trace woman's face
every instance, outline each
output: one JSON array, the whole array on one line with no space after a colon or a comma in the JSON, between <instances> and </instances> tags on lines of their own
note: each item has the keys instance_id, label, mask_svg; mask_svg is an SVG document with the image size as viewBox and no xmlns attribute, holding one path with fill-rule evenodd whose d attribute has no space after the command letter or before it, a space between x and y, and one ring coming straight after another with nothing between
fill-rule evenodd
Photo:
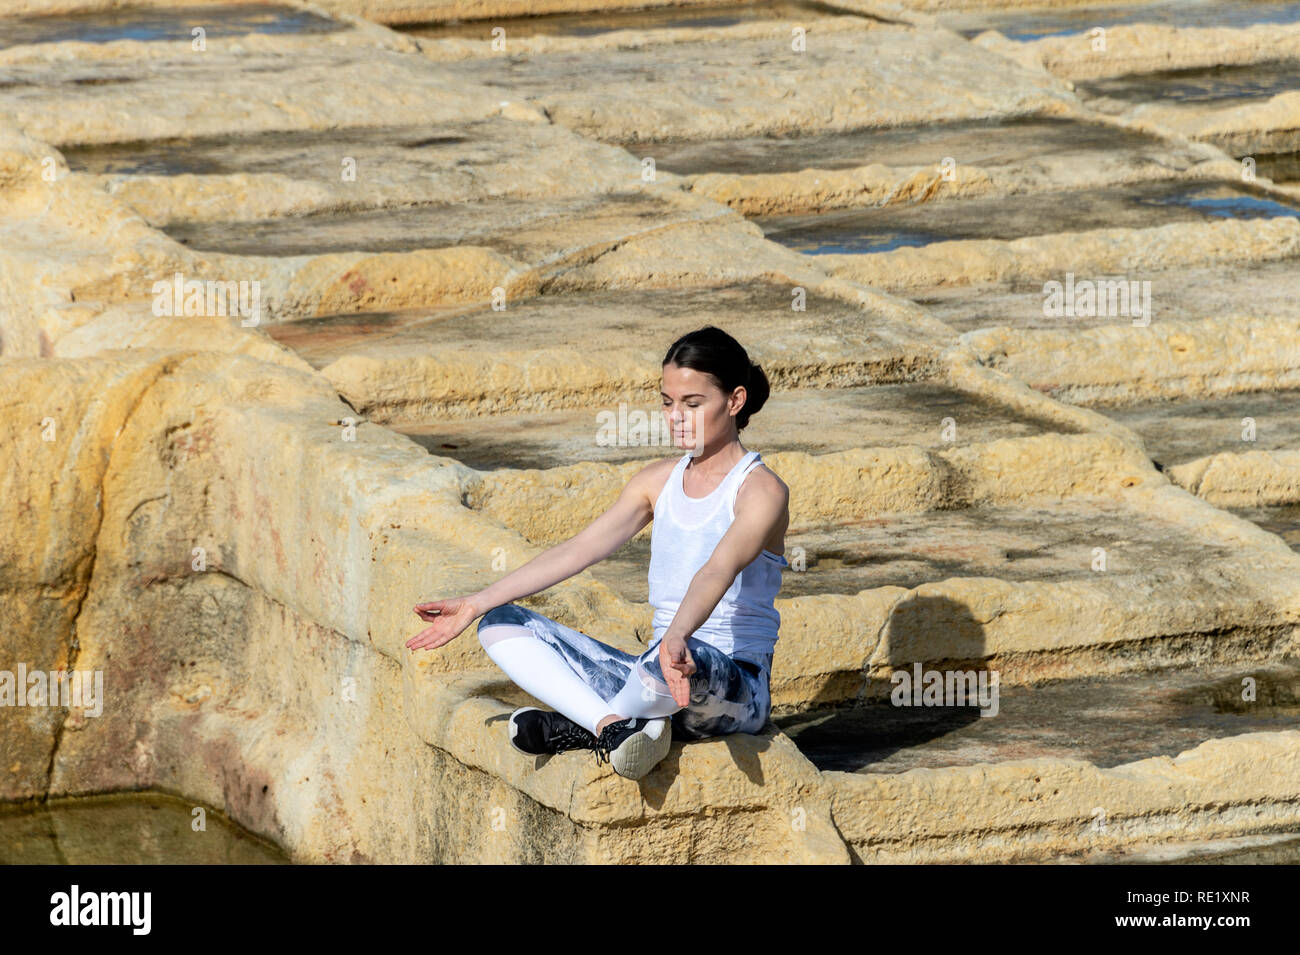
<instances>
[{"instance_id":1,"label":"woman's face","mask_svg":"<svg viewBox=\"0 0 1300 955\"><path fill-rule=\"evenodd\" d=\"M673 436L673 443L684 450L702 451L706 447L727 443L736 437L735 416L743 406L746 394L742 385L729 396L718 387L710 376L702 372L668 363L663 366L662 400L664 413Z\"/></svg>"}]
</instances>

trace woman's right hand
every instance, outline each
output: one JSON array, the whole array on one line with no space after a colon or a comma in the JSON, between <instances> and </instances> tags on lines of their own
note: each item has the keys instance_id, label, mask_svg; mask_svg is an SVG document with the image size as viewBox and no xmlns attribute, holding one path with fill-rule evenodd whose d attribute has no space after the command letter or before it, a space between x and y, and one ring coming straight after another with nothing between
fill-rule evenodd
<instances>
[{"instance_id":1,"label":"woman's right hand","mask_svg":"<svg viewBox=\"0 0 1300 955\"><path fill-rule=\"evenodd\" d=\"M474 603L472 597L455 597L415 605L414 612L424 620L433 624L406 642L405 646L412 650L441 647L463 632L482 612Z\"/></svg>"}]
</instances>

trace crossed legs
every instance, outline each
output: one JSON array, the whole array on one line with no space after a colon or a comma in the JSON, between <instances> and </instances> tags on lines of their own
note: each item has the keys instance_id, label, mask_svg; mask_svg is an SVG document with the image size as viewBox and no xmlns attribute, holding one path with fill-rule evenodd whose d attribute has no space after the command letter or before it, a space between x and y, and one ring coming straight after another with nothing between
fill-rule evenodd
<instances>
[{"instance_id":1,"label":"crossed legs","mask_svg":"<svg viewBox=\"0 0 1300 955\"><path fill-rule=\"evenodd\" d=\"M656 718L670 716L682 708L672 697L663 681L646 672L642 659L605 644L546 617L511 603L490 610L479 623L479 638L490 658L522 689L596 735L609 723L630 717Z\"/></svg>"}]
</instances>

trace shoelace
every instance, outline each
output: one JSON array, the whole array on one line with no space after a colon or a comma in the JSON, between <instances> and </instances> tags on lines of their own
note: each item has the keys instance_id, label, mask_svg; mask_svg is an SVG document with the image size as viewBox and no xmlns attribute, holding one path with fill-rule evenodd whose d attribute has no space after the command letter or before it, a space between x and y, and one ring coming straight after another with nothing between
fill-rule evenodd
<instances>
[{"instance_id":1,"label":"shoelace","mask_svg":"<svg viewBox=\"0 0 1300 955\"><path fill-rule=\"evenodd\" d=\"M591 748L594 744L595 737L589 731L580 728L574 729L565 728L555 731L552 737L552 743L557 753L569 750Z\"/></svg>"},{"instance_id":2,"label":"shoelace","mask_svg":"<svg viewBox=\"0 0 1300 955\"><path fill-rule=\"evenodd\" d=\"M596 739L592 747L595 751L598 765L602 763L608 764L610 760L610 755L612 748L612 737L611 730L616 727L626 726L627 720L622 720L607 725Z\"/></svg>"}]
</instances>

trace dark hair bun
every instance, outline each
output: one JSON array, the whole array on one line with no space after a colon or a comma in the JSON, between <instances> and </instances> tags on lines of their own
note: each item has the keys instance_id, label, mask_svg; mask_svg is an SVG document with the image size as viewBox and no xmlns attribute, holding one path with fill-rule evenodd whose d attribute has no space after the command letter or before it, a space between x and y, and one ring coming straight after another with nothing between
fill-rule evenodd
<instances>
[{"instance_id":1,"label":"dark hair bun","mask_svg":"<svg viewBox=\"0 0 1300 955\"><path fill-rule=\"evenodd\" d=\"M744 406L737 416L737 426L738 430L744 429L750 417L761 409L770 395L770 383L761 366L752 362L750 370L750 380L746 387L747 397Z\"/></svg>"}]
</instances>

